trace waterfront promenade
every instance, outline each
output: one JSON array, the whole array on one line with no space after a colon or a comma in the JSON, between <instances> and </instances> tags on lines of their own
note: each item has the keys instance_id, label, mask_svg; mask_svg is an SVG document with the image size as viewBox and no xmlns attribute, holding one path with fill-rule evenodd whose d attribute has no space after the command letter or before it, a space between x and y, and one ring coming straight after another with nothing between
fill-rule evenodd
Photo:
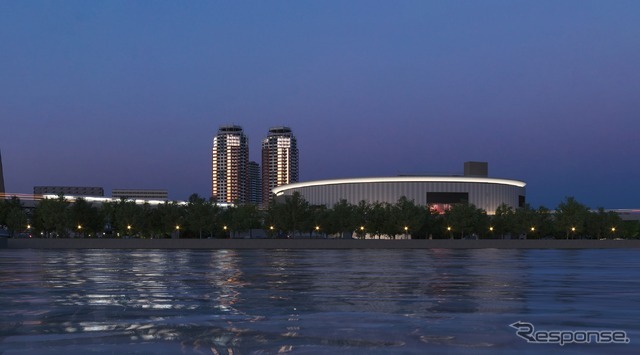
<instances>
[{"instance_id":1,"label":"waterfront promenade","mask_svg":"<svg viewBox=\"0 0 640 355\"><path fill-rule=\"evenodd\" d=\"M424 240L370 240L342 239L34 239L21 239L1 238L0 243L0 249L140 249L603 249L626 248L640 248L640 240L498 240L494 239L480 240L454 240L446 239Z\"/></svg>"}]
</instances>

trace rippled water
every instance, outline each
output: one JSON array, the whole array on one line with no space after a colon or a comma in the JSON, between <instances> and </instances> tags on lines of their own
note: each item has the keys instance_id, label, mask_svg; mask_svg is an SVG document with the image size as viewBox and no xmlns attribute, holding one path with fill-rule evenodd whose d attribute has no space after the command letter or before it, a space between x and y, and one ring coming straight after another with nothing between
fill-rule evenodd
<instances>
[{"instance_id":1,"label":"rippled water","mask_svg":"<svg viewBox=\"0 0 640 355\"><path fill-rule=\"evenodd\" d=\"M0 250L0 354L39 353L227 354L324 353L419 353L430 352L477 353L482 351L523 352L535 353L548 351L638 353L640 340L640 252L633 250L477 250L48 250ZM508 325L517 321L531 322L538 329L584 330L615 329L626 331L631 344L588 344L578 345L528 344Z\"/></svg>"}]
</instances>

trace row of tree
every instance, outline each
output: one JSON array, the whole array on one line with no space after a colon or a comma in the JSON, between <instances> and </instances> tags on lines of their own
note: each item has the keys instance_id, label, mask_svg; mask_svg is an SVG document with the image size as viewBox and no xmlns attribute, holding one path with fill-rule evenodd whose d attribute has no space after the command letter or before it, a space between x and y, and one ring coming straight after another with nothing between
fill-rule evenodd
<instances>
[{"instance_id":1,"label":"row of tree","mask_svg":"<svg viewBox=\"0 0 640 355\"><path fill-rule=\"evenodd\" d=\"M371 238L410 236L414 238L495 238L514 237L539 238L597 238L638 237L639 226L637 222L623 223L618 214L600 208L594 211L570 197L558 205L554 212L542 206L536 210L528 206L513 208L504 204L498 207L494 215L490 216L472 204L456 204L442 215L403 197L394 204L362 201L356 205L341 200L331 208L311 205L297 193L271 205L265 212L250 204L222 208L196 194L192 195L186 203L167 202L158 206L140 205L126 200L104 203L98 207L79 197L72 203L60 196L56 199L42 199L32 211L25 210L17 197L7 200L0 200L0 226L5 225L12 235L29 235L44 237L89 236L163 238L173 237L190 238L226 238L257 229L264 230L270 238L322 237L333 236Z\"/></svg>"}]
</instances>

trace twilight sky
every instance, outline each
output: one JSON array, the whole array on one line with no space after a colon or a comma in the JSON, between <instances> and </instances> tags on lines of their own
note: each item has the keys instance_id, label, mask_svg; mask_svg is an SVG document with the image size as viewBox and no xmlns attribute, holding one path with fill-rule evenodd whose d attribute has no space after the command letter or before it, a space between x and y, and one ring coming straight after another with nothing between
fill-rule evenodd
<instances>
[{"instance_id":1,"label":"twilight sky","mask_svg":"<svg viewBox=\"0 0 640 355\"><path fill-rule=\"evenodd\" d=\"M488 161L490 176L527 181L527 200L533 206L554 207L568 195L593 208L640 208L640 1L537 0L355 1L58 1L0 0L0 144L8 192L31 193L34 185L103 186L108 196L113 188L168 188L171 199L185 199L192 193L210 196L211 139L221 124L241 124L249 138L251 159L260 162L260 143L271 126L289 125L299 141L301 181L343 177L390 176L399 174L462 173L464 160Z\"/></svg>"}]
</instances>

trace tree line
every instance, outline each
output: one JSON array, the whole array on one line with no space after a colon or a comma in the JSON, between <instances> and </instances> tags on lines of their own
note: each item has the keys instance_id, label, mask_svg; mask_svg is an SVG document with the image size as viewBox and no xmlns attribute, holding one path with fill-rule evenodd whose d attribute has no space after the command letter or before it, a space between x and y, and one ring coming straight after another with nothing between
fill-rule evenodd
<instances>
[{"instance_id":1,"label":"tree line","mask_svg":"<svg viewBox=\"0 0 640 355\"><path fill-rule=\"evenodd\" d=\"M394 204L377 202L352 204L343 199L332 207L310 205L300 194L294 193L278 203L272 203L267 210L259 210L256 205L246 204L222 208L212 201L193 194L186 203L168 202L155 206L139 204L123 199L96 206L79 197L72 203L62 197L39 200L33 210L25 210L17 197L0 201L0 224L13 236L53 237L174 238L226 238L249 235L252 230L261 230L270 238L324 238L328 237L385 238L410 237L414 239L427 238L526 238L530 239L551 238L637 238L640 231L640 222L622 221L617 213L599 208L593 211L570 196L561 202L554 211L541 207L534 209L527 205L520 208L513 208L504 204L498 207L494 215L487 215L486 211L468 203L455 204L442 215L403 196Z\"/></svg>"}]
</instances>

